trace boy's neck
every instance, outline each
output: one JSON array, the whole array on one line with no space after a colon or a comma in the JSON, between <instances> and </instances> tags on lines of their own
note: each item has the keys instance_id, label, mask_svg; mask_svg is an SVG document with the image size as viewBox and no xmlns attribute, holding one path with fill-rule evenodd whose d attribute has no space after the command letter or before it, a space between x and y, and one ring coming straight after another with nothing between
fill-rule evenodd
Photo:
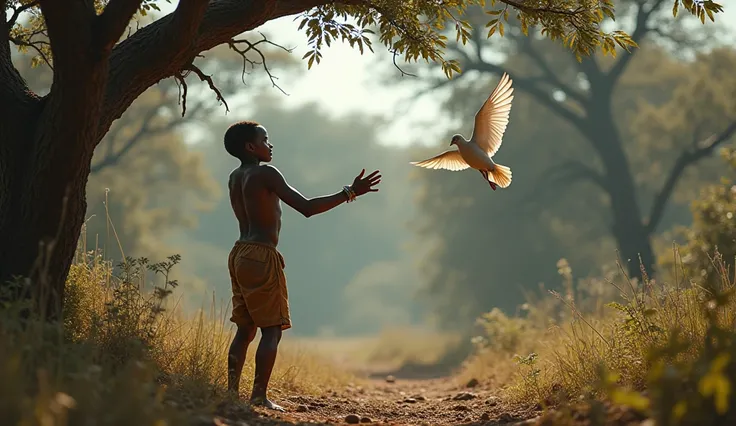
<instances>
[{"instance_id":1,"label":"boy's neck","mask_svg":"<svg viewBox=\"0 0 736 426\"><path fill-rule=\"evenodd\" d=\"M242 158L241 159L241 167L244 166L259 165L260 161L256 158L252 156L246 156Z\"/></svg>"}]
</instances>

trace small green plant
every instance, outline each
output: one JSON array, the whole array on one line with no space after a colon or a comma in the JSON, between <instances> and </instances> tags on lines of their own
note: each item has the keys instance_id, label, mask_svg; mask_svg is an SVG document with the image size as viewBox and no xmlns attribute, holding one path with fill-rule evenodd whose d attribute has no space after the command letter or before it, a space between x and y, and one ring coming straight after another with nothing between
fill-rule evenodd
<instances>
[{"instance_id":1,"label":"small green plant","mask_svg":"<svg viewBox=\"0 0 736 426\"><path fill-rule=\"evenodd\" d=\"M514 355L513 359L519 367L520 371L520 375L524 384L524 388L528 390L529 396L532 400L537 401L542 399L541 397L542 393L539 384L539 378L541 371L537 365L538 354L533 352L525 356Z\"/></svg>"}]
</instances>

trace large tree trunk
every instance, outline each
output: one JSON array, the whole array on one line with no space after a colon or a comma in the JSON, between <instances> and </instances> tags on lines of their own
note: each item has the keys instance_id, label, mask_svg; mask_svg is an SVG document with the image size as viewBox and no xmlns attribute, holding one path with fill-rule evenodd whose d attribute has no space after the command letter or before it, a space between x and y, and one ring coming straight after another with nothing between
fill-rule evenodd
<instances>
[{"instance_id":1,"label":"large tree trunk","mask_svg":"<svg viewBox=\"0 0 736 426\"><path fill-rule=\"evenodd\" d=\"M93 150L97 140L97 121L95 117L104 92L101 88L94 87L99 80L98 76L106 73L105 67L91 67L95 72L84 75L92 84L70 84L66 87L55 88L46 98L29 97L22 102L3 99L0 105L3 111L11 111L10 115L2 117L0 139L0 180L3 190L0 199L0 283L4 284L18 277L27 277L31 279L33 295L41 304L41 313L52 318L57 317L60 311L65 279L71 264L86 210L85 190Z\"/></svg>"},{"instance_id":2,"label":"large tree trunk","mask_svg":"<svg viewBox=\"0 0 736 426\"><path fill-rule=\"evenodd\" d=\"M630 165L625 153L618 129L613 121L613 115L608 102L601 102L591 108L586 135L593 143L599 153L604 166L606 189L610 197L613 224L611 231L616 241L620 254L621 259L630 277L642 278L641 267L650 275L655 273L655 260L649 233L642 217L637 196L637 191Z\"/></svg>"},{"instance_id":3,"label":"large tree trunk","mask_svg":"<svg viewBox=\"0 0 736 426\"><path fill-rule=\"evenodd\" d=\"M31 296L40 303L38 312L49 319L57 318L62 306L64 283L71 264L86 210L85 187L89 170L89 155L68 150L71 144L65 144L53 136L51 129L35 131L49 127L42 115L32 114L15 124L14 138L2 137L0 144L11 148L0 157L0 168L5 176L3 188L4 195L0 208L0 282L5 283L17 277L28 277L31 281Z\"/></svg>"},{"instance_id":4,"label":"large tree trunk","mask_svg":"<svg viewBox=\"0 0 736 426\"><path fill-rule=\"evenodd\" d=\"M40 304L40 313L51 319L58 317L62 304L65 279L71 264L86 210L85 190L93 149L99 141L99 120L108 72L108 61L104 55L92 54L93 33L82 30L89 26L89 18L93 12L86 3L80 2L70 9L56 3L44 10L54 61L54 78L49 95L41 98L32 93L11 63L8 43L0 43L0 76L2 80L0 91L0 148L0 183L2 187L0 198L0 286L19 277L30 278L32 294Z\"/></svg>"}]
</instances>

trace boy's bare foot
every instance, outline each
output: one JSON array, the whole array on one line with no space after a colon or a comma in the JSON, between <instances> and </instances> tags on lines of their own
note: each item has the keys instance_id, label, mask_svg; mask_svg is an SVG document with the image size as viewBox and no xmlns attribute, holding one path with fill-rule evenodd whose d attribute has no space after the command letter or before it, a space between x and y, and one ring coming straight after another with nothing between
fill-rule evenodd
<instances>
[{"instance_id":1,"label":"boy's bare foot","mask_svg":"<svg viewBox=\"0 0 736 426\"><path fill-rule=\"evenodd\" d=\"M276 404L265 397L254 397L256 398L251 398L250 403L253 405L260 406L276 411L285 412L285 409L277 404Z\"/></svg>"}]
</instances>

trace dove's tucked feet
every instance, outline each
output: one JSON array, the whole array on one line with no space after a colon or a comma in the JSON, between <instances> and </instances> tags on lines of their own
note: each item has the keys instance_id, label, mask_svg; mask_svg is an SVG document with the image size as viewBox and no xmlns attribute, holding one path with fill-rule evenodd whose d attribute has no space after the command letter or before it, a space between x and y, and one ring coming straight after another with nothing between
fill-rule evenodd
<instances>
[{"instance_id":1,"label":"dove's tucked feet","mask_svg":"<svg viewBox=\"0 0 736 426\"><path fill-rule=\"evenodd\" d=\"M250 401L251 405L260 406L264 407L268 409L281 412L285 412L285 409L277 404L276 404L263 396L252 397Z\"/></svg>"},{"instance_id":2,"label":"dove's tucked feet","mask_svg":"<svg viewBox=\"0 0 736 426\"><path fill-rule=\"evenodd\" d=\"M483 170L479 170L482 175L484 178L489 184L493 191L494 190L495 191L497 186L496 184L488 179L488 171Z\"/></svg>"}]
</instances>

